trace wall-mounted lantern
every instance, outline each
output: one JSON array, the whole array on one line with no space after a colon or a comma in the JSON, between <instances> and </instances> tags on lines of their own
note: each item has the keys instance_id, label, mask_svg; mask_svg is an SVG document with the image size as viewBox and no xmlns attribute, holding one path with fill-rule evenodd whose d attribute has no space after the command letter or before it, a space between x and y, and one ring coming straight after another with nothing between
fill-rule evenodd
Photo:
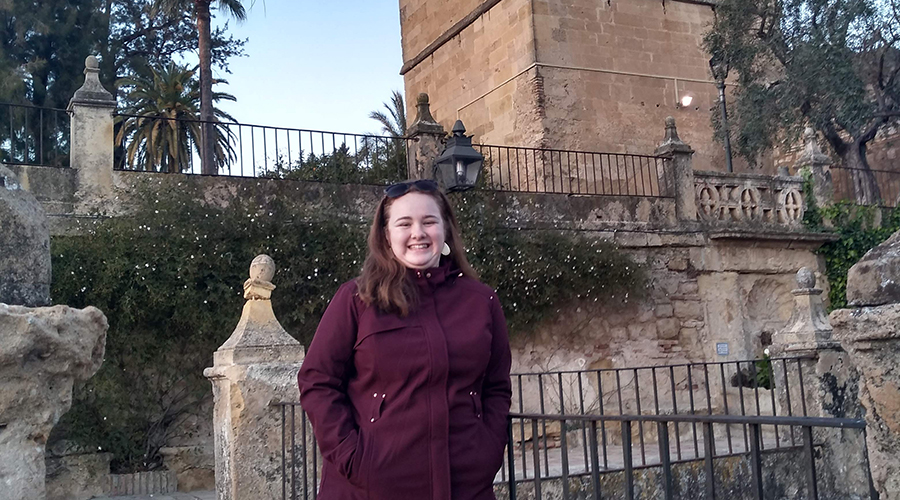
<instances>
[{"instance_id":1,"label":"wall-mounted lantern","mask_svg":"<svg viewBox=\"0 0 900 500\"><path fill-rule=\"evenodd\" d=\"M435 179L439 179L448 191L460 191L473 188L476 184L484 162L484 156L473 148L471 137L464 136L466 129L461 121L457 120L452 129L452 135L448 141L445 149L435 161L434 174Z\"/></svg>"}]
</instances>

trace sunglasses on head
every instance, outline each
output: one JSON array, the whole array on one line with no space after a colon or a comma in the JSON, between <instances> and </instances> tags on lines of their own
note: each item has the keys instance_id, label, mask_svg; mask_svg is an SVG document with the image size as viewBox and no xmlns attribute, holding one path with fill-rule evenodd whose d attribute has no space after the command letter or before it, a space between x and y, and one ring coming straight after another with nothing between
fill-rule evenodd
<instances>
[{"instance_id":1,"label":"sunglasses on head","mask_svg":"<svg viewBox=\"0 0 900 500\"><path fill-rule=\"evenodd\" d=\"M414 180L397 183L387 187L384 192L386 197L391 198L396 198L404 195L414 188L418 191L427 192L432 192L437 191L439 186L434 180L426 179L421 179L419 180Z\"/></svg>"}]
</instances>

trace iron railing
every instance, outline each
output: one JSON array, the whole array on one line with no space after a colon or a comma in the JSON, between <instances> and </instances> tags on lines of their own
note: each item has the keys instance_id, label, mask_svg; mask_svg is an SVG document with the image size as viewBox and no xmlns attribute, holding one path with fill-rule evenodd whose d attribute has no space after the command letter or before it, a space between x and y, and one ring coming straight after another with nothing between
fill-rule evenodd
<instances>
[{"instance_id":1,"label":"iron railing","mask_svg":"<svg viewBox=\"0 0 900 500\"><path fill-rule=\"evenodd\" d=\"M831 170L835 201L849 201L855 204L888 207L897 207L900 194L900 171L852 168L840 166L832 166Z\"/></svg>"},{"instance_id":2,"label":"iron railing","mask_svg":"<svg viewBox=\"0 0 900 500\"><path fill-rule=\"evenodd\" d=\"M512 374L513 394L509 444L503 463L494 483L506 483L514 496L515 482L531 481L539 493L541 480L581 476L594 481L596 475L619 471L629 476L635 469L664 466L671 464L725 457L754 456L761 452L798 450L807 445L807 433L814 427L864 428L863 420L815 419L808 417L802 360L795 358L766 358L753 360L606 369ZM283 499L314 499L322 464L310 423L298 403L278 403L281 415Z\"/></svg>"},{"instance_id":3,"label":"iron railing","mask_svg":"<svg viewBox=\"0 0 900 500\"><path fill-rule=\"evenodd\" d=\"M11 165L29 165L59 167L69 167L70 129L70 119L67 111L63 109L40 107L7 103L0 103L0 162Z\"/></svg>"},{"instance_id":4,"label":"iron railing","mask_svg":"<svg viewBox=\"0 0 900 500\"><path fill-rule=\"evenodd\" d=\"M763 461L764 441L763 426L800 428L800 444L780 451L799 453L802 462L788 461L792 473L805 479L806 499L818 500L819 483L813 430L826 429L866 429L864 420L850 419L799 417L707 415L554 415L513 413L510 417L509 438L505 459L506 483L510 500L516 500L519 487L530 486L528 498L542 500L545 483L554 482L554 490L561 490L561 499L580 498L623 498L630 500L637 498L635 484L638 470L654 470L662 480L645 482L661 484L659 493L645 492L639 498L662 498L674 500L676 490L674 464L703 460L703 491L686 492L686 484L679 485L680 498L730 498L722 484L717 486L714 460L730 457L749 457L751 473L749 484L738 486L751 492L750 498L761 500L765 497ZM542 465L541 454L547 450L540 440L516 441L515 428L530 427L532 436L536 436L540 426L549 423L563 429L585 427L589 429L585 453L581 453L579 446L569 446L569 432L562 432L560 445L554 449L554 461ZM701 426L703 435L701 452L692 457L678 458L673 451L670 426L674 429L686 425ZM715 426L748 426L750 438L748 449L724 452L717 444ZM635 455L633 432L636 425L655 426L657 437L652 461L638 463ZM861 435L858 461L861 465L859 483L868 481L868 487L857 493L860 498L877 498L869 474L864 436ZM607 482L600 479L610 473L620 474L620 480ZM608 446L614 435L618 437L617 445ZM571 478L583 479L573 485ZM517 449L521 449L521 458L517 458ZM560 498L555 491L550 497Z\"/></svg>"},{"instance_id":5,"label":"iron railing","mask_svg":"<svg viewBox=\"0 0 900 500\"><path fill-rule=\"evenodd\" d=\"M409 138L289 128L226 122L208 122L155 116L151 117L120 113L116 117L116 169L123 170L197 174L202 174L199 143L204 127L214 127L215 144L214 153L216 175L293 179L345 183L386 184L406 179Z\"/></svg>"},{"instance_id":6,"label":"iron railing","mask_svg":"<svg viewBox=\"0 0 900 500\"><path fill-rule=\"evenodd\" d=\"M609 153L487 145L474 145L485 157L484 183L488 189L504 191L660 198L671 198L675 196L673 172L665 158L630 154Z\"/></svg>"},{"instance_id":7,"label":"iron railing","mask_svg":"<svg viewBox=\"0 0 900 500\"><path fill-rule=\"evenodd\" d=\"M807 416L807 407L801 360L797 358L763 358L750 360L586 370L554 371L512 374L513 392L512 410L519 413L542 414L612 415L689 414L756 416ZM684 429L674 428L677 458L700 455L700 441L697 425L691 425ZM748 449L749 439L747 426L735 428L724 426L722 436L729 452ZM766 430L773 441L763 447L795 446L796 430L774 427ZM636 439L640 446L640 460L646 463L645 442L653 438L646 433L642 423L638 422ZM559 429L546 429L543 422L540 435L546 452L550 447L548 440L559 439ZM776 395L776 385L782 386L784 397L781 401ZM528 429L518 429L523 440ZM586 428L581 428L582 436L586 438ZM682 436L688 448L682 447Z\"/></svg>"}]
</instances>

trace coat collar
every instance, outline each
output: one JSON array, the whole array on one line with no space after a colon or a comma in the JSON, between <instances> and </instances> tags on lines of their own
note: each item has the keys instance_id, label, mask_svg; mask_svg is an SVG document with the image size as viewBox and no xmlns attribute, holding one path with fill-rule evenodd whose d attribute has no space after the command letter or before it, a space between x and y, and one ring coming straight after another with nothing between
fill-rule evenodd
<instances>
[{"instance_id":1,"label":"coat collar","mask_svg":"<svg viewBox=\"0 0 900 500\"><path fill-rule=\"evenodd\" d=\"M442 257L437 267L425 269L407 269L408 275L412 282L420 286L427 284L434 286L440 285L446 281L450 281L454 280L461 275L461 272L451 258Z\"/></svg>"}]
</instances>

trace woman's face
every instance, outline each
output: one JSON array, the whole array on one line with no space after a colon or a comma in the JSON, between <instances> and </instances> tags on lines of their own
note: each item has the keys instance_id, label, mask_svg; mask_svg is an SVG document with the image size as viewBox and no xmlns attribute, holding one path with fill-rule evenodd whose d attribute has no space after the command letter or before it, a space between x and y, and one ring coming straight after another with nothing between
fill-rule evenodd
<instances>
[{"instance_id":1,"label":"woman's face","mask_svg":"<svg viewBox=\"0 0 900 500\"><path fill-rule=\"evenodd\" d=\"M437 267L445 240L445 225L437 202L432 196L417 192L411 192L394 200L388 209L388 218L386 235L395 258L406 267L414 269L423 269Z\"/></svg>"}]
</instances>

